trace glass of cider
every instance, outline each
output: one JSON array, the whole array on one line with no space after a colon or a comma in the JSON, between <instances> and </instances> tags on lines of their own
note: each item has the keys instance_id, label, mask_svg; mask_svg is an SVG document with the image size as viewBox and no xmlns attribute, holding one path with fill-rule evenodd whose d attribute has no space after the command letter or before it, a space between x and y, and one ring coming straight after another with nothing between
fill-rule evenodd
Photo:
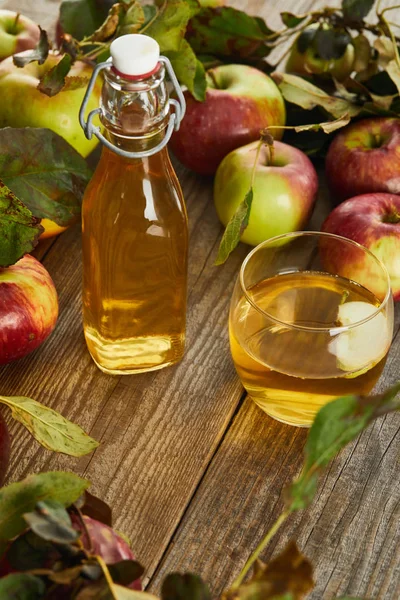
<instances>
[{"instance_id":1,"label":"glass of cider","mask_svg":"<svg viewBox=\"0 0 400 600\"><path fill-rule=\"evenodd\" d=\"M254 248L243 262L232 298L229 324L231 352L237 372L247 392L259 407L272 417L285 423L305 427L310 426L318 410L335 397L352 394L367 394L375 385L384 367L393 334L393 303L388 272L380 260L366 248L348 239L331 234L314 232L296 232L275 237Z\"/></svg>"}]
</instances>

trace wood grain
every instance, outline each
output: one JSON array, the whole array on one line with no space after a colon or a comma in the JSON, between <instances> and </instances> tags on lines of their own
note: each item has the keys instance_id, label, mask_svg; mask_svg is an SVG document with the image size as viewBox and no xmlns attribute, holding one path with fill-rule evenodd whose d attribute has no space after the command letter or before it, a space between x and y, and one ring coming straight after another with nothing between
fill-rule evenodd
<instances>
[{"instance_id":1,"label":"wood grain","mask_svg":"<svg viewBox=\"0 0 400 600\"><path fill-rule=\"evenodd\" d=\"M56 331L36 353L0 370L1 393L33 396L77 422L102 443L93 455L78 460L50 453L40 448L20 426L12 423L13 451L9 480L16 480L31 472L52 469L70 469L91 479L94 492L109 502L114 510L116 526L132 539L135 552L147 568L145 581L150 581L150 589L158 591L163 575L171 569L197 571L209 580L214 596L220 592L233 578L281 509L283 488L299 472L306 431L274 422L245 398L230 359L226 323L230 297L239 266L249 248L241 246L222 269L212 266L221 232L212 202L212 182L177 168L188 205L190 232L189 292L187 351L182 364L164 371L136 376L112 377L99 372L91 360L83 339L80 311L81 263L79 227L74 227L55 241L43 243L36 251L54 278L60 297L60 316ZM316 500L308 512L294 514L267 550L264 559L281 549L289 538L296 538L301 548L315 562L317 584L311 600L330 600L345 592L378 600L396 600L400 597L399 522L400 490L398 471L400 415L390 415L375 424L334 461L322 480ZM279 10L299 12L325 4L322 0L235 1L230 4L264 16L272 27L279 27ZM19 10L50 28L54 26L59 0L0 0L0 6ZM379 389L397 380L400 366L400 334L395 338ZM310 228L318 228L332 206L320 172L321 190ZM396 310L396 332L400 322L400 310Z\"/></svg>"}]
</instances>

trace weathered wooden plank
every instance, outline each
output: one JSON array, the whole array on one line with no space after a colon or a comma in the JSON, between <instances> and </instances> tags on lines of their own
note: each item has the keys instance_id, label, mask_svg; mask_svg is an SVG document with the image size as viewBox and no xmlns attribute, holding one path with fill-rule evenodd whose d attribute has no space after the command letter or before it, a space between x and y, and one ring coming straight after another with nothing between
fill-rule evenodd
<instances>
[{"instance_id":1,"label":"weathered wooden plank","mask_svg":"<svg viewBox=\"0 0 400 600\"><path fill-rule=\"evenodd\" d=\"M344 593L373 599L398 600L400 587L400 558L398 549L400 544L400 483L398 473L398 463L400 443L400 414L393 414L379 420L335 460L322 480L316 500L308 510L291 517L287 524L271 543L263 558L268 559L274 553L282 549L290 538L296 539L301 549L315 564L316 589L309 597L313 600L330 600ZM217 595L233 580L250 554L281 512L283 489L300 470L302 449L307 431L283 425L267 416L247 398L214 458L150 586L151 591L158 590L165 574L174 570L199 572L210 584L213 594ZM391 352L379 389L397 380L400 367L399 334Z\"/></svg>"}]
</instances>

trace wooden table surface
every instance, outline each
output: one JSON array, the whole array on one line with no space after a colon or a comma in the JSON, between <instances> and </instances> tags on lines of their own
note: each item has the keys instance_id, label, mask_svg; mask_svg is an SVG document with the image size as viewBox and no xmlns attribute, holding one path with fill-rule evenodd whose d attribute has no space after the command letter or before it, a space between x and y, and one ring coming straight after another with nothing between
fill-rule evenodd
<instances>
[{"instance_id":1,"label":"wooden table surface","mask_svg":"<svg viewBox=\"0 0 400 600\"><path fill-rule=\"evenodd\" d=\"M282 488L299 472L307 431L282 424L269 418L246 397L230 358L227 330L228 309L235 278L249 247L241 245L222 269L213 266L222 231L212 203L212 181L177 167L188 207L190 230L189 296L186 355L178 366L143 375L114 377L99 372L86 350L81 321L81 255L79 226L71 229L37 251L59 290L60 314L55 332L39 350L23 360L0 369L0 388L3 395L28 395L58 410L83 427L102 444L92 455L78 460L44 451L19 425L10 424L14 438L9 480L16 480L36 471L69 469L91 480L93 492L112 505L116 527L129 536L138 559L146 566L145 583L156 593L163 576L171 570L189 570L203 575L216 596L230 582L282 509ZM377 421L339 455L323 477L313 506L291 517L266 551L265 560L281 549L293 537L315 566L316 587L310 599L327 600L346 593L373 599L396 600L400 599L400 486L399 482L400 414L392 414ZM312 0L250 1L231 2L236 6L264 16L272 26L279 26L279 12L283 8L299 12L318 4ZM2 0L0 6L20 10L47 27L54 25L59 0ZM394 340L378 390L400 378L400 313L397 308ZM321 188L311 227L317 228L331 206L321 175Z\"/></svg>"}]
</instances>

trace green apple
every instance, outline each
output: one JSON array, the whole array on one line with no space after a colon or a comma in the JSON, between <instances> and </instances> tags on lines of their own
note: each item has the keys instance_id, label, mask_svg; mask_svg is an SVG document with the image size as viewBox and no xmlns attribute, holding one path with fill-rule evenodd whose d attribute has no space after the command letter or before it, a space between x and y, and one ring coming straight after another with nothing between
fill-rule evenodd
<instances>
[{"instance_id":1,"label":"green apple","mask_svg":"<svg viewBox=\"0 0 400 600\"><path fill-rule=\"evenodd\" d=\"M258 157L253 188L253 198L249 222L241 237L242 241L254 246L274 236L302 229L308 220L314 204L318 185L317 174L309 158L301 151L287 144L275 140L273 159L271 163L268 148L263 145ZM224 158L216 173L214 188L214 201L219 218L225 227L250 188L252 171L256 156L258 142L253 142L233 151Z\"/></svg>"},{"instance_id":2,"label":"green apple","mask_svg":"<svg viewBox=\"0 0 400 600\"><path fill-rule=\"evenodd\" d=\"M34 48L38 43L40 36L40 30L38 26L28 18L14 11L4 9L0 9L0 60L8 57L13 54Z\"/></svg>"},{"instance_id":3,"label":"green apple","mask_svg":"<svg viewBox=\"0 0 400 600\"><path fill-rule=\"evenodd\" d=\"M51 53L42 66L35 61L22 68L15 66L11 56L0 63L0 127L41 127L48 128L60 135L85 157L94 149L98 142L94 135L91 140L87 140L79 123L78 114L86 89L86 85L77 89L67 91L63 91L52 97L47 96L37 89L39 78L55 65L61 57ZM69 76L83 78L89 81L92 71L90 66L82 62L77 61L72 67ZM98 107L102 82L98 80L91 96L88 106L88 111Z\"/></svg>"},{"instance_id":4,"label":"green apple","mask_svg":"<svg viewBox=\"0 0 400 600\"><path fill-rule=\"evenodd\" d=\"M285 67L286 72L296 73L302 75L308 75L312 74L320 76L330 75L339 81L342 81L350 75L353 69L355 54L354 44L348 43L342 56L336 59L325 60L320 57L313 43L312 43L302 52L299 46L299 37L311 31L311 35L316 26L311 26L307 30L298 36L294 42Z\"/></svg>"}]
</instances>

